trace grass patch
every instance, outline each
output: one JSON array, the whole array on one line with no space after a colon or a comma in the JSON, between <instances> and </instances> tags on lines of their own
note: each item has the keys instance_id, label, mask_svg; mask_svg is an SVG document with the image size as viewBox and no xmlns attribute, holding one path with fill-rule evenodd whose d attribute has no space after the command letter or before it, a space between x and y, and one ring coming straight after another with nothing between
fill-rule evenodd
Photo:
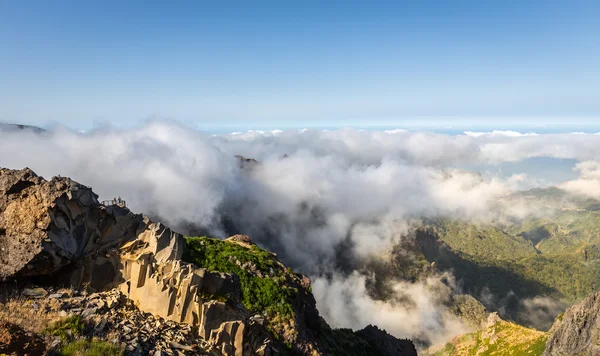
<instances>
[{"instance_id":1,"label":"grass patch","mask_svg":"<svg viewBox=\"0 0 600 356\"><path fill-rule=\"evenodd\" d=\"M45 333L55 336L59 336L61 339L65 340L81 335L84 329L85 324L81 317L77 315L74 315L55 322L45 329Z\"/></svg>"},{"instance_id":2,"label":"grass patch","mask_svg":"<svg viewBox=\"0 0 600 356\"><path fill-rule=\"evenodd\" d=\"M254 312L263 312L270 316L277 315L284 318L292 318L294 313L291 301L298 295L298 289L286 285L287 274L292 273L282 267L270 253L254 245L250 249L237 244L206 237L186 237L186 250L183 256L184 260L211 271L233 273L239 276L241 284L241 302L248 309ZM241 268L244 264L253 266L262 273L264 277L260 277L245 268Z\"/></svg>"},{"instance_id":3,"label":"grass patch","mask_svg":"<svg viewBox=\"0 0 600 356\"><path fill-rule=\"evenodd\" d=\"M81 339L64 345L59 351L57 355L62 356L120 356L124 355L124 349L119 346L103 341Z\"/></svg>"},{"instance_id":4,"label":"grass patch","mask_svg":"<svg viewBox=\"0 0 600 356\"><path fill-rule=\"evenodd\" d=\"M451 356L466 355L489 356L541 356L545 350L548 334L536 330L530 329L505 321L500 321L495 324L485 329L456 338L446 345L443 349L430 353L425 352L426 355L437 356Z\"/></svg>"}]
</instances>

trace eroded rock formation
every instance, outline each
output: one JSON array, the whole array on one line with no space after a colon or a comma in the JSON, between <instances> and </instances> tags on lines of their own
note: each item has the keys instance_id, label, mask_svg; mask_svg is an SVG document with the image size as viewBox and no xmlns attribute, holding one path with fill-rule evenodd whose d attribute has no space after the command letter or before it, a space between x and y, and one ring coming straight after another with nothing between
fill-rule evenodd
<instances>
[{"instance_id":1,"label":"eroded rock formation","mask_svg":"<svg viewBox=\"0 0 600 356\"><path fill-rule=\"evenodd\" d=\"M209 349L225 355L276 355L284 342L297 353L316 355L326 354L323 332L315 301L310 290L310 279L289 270L271 253L273 261L270 268L260 268L251 261L241 261L231 255L229 261L248 278L268 279L277 277L284 287L294 292L289 301L292 316L275 324L264 315L253 315L242 303L240 278L238 274L214 272L183 261L182 257L186 244L183 237L162 224L150 221L147 217L133 213L122 204L106 205L100 203L90 188L63 177L54 177L49 182L28 169L18 170L0 169L0 281L34 279L52 286L62 285L97 292L117 289L139 310L181 325L193 326L197 336L207 341ZM414 347L410 341L399 341L381 330L372 327L359 332L346 335L342 339L330 342L344 344L347 337L356 338L363 344L369 344L382 355L413 355ZM223 243L239 245L248 250L263 253L246 235L234 235ZM101 309L91 307L80 312L87 316ZM110 300L99 304L108 311L114 303ZM274 338L272 332L279 336L279 342Z\"/></svg>"},{"instance_id":2,"label":"eroded rock formation","mask_svg":"<svg viewBox=\"0 0 600 356\"><path fill-rule=\"evenodd\" d=\"M181 261L184 245L183 237L162 224L152 222L147 218L116 205L106 206L100 204L91 189L67 178L55 177L48 182L29 169L18 170L0 169L0 278L4 280L45 276L76 287L84 285L95 292L117 286L143 311L171 320L197 326L201 337L212 340L228 355L256 354L270 355L269 335L263 327L245 327L250 315L248 311L238 305L240 286L236 275L212 272ZM238 345L246 345L247 353ZM253 344L247 340L260 340Z\"/></svg>"},{"instance_id":3,"label":"eroded rock formation","mask_svg":"<svg viewBox=\"0 0 600 356\"><path fill-rule=\"evenodd\" d=\"M100 275L102 271L113 274L100 279L94 279L95 284L115 280L115 265L109 265L111 259L105 256L116 252L116 248L126 241L131 240L147 228L148 224L142 216L116 206L105 207L100 204L91 189L67 178L56 177L48 182L29 169L16 170L0 169L0 279L47 276L67 266L71 268L71 282L76 285L85 282L91 282L91 276L94 272L94 267L98 267L96 274Z\"/></svg>"}]
</instances>

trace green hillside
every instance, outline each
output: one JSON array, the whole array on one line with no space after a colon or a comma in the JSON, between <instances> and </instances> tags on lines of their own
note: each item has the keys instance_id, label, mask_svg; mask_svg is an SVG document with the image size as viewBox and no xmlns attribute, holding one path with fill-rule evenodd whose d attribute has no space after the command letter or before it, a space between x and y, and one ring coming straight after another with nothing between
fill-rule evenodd
<instances>
[{"instance_id":1,"label":"green hillside","mask_svg":"<svg viewBox=\"0 0 600 356\"><path fill-rule=\"evenodd\" d=\"M441 348L424 352L423 354L427 356L537 356L542 355L545 349L548 334L499 319L479 331L458 336Z\"/></svg>"},{"instance_id":2,"label":"green hillside","mask_svg":"<svg viewBox=\"0 0 600 356\"><path fill-rule=\"evenodd\" d=\"M472 292L477 292L486 286L496 293L500 293L512 290L523 296L546 294L574 301L600 289L600 212L580 211L565 211L552 220L533 219L504 228L444 220L438 220L422 228L417 234L424 254L428 261L433 261L437 263L438 268L454 270L458 278L463 280L466 288Z\"/></svg>"}]
</instances>

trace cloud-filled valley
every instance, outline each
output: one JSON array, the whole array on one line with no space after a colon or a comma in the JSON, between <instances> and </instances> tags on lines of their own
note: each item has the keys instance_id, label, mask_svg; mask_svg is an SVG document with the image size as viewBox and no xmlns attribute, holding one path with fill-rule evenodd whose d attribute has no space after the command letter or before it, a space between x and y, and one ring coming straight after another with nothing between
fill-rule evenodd
<instances>
[{"instance_id":1,"label":"cloud-filled valley","mask_svg":"<svg viewBox=\"0 0 600 356\"><path fill-rule=\"evenodd\" d=\"M322 315L335 326L360 328L369 323L380 325L398 337L410 337L437 343L468 329L459 319L447 313L432 287L441 282L434 278L416 282L390 281L390 288L414 302L408 304L379 300L370 295L364 285L369 276L358 270L363 260L375 256L385 256L421 218L445 217L470 221L489 221L507 216L518 217L533 213L524 207L506 210L499 207L499 201L517 191L556 184L573 193L600 198L600 134L521 134L513 132L468 133L453 135L398 130L388 131L366 131L347 129L334 131L298 130L210 135L173 123L151 122L140 128L127 130L99 129L85 134L62 129L41 133L27 131L11 132L0 131L0 166L11 168L29 167L46 178L56 175L68 176L90 187L104 199L121 196L133 211L147 213L186 233L204 233L220 237L235 233L247 234L257 243L278 253L282 260L312 278L314 291ZM543 180L521 173L507 175L468 171L460 167L480 164L500 166L507 162L517 162L536 157L576 160L577 179L561 182L548 175ZM257 161L240 161L237 154Z\"/></svg>"}]
</instances>

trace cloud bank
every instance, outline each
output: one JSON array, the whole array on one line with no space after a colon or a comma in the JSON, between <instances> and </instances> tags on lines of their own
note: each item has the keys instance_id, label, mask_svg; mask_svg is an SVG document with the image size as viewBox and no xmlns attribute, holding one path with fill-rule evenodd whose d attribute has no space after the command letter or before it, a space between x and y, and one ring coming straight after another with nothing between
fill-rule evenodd
<instances>
[{"instance_id":1,"label":"cloud bank","mask_svg":"<svg viewBox=\"0 0 600 356\"><path fill-rule=\"evenodd\" d=\"M42 176L64 175L91 186L102 198L124 197L133 211L148 213L185 232L203 232L222 237L234 232L248 234L259 244L277 252L286 263L313 277L318 306L334 325L358 328L370 323L380 325L396 335L438 342L464 331L464 326L441 311L425 282L416 284L397 283L391 288L409 295L414 302L412 307L374 300L366 293L364 276L354 272L336 273L343 258L352 260L383 253L406 232L411 221L423 217L447 216L466 219L490 219L495 217L498 200L519 189L535 187L537 183L521 173L506 177L484 175L454 168L465 164L513 162L532 157L572 158L584 162L599 158L600 135L529 135L501 132L448 135L400 130L378 131L360 131L348 129L333 131L300 130L263 132L255 131L225 135L208 135L173 123L153 122L140 128L128 130L102 129L83 134L61 129L41 134L30 132L0 132L0 166L12 168L30 167ZM579 164L580 179L563 184L566 190L600 192L598 163ZM235 155L255 158L259 163L248 161L241 165ZM343 313L337 305L346 299L351 307Z\"/></svg>"}]
</instances>

